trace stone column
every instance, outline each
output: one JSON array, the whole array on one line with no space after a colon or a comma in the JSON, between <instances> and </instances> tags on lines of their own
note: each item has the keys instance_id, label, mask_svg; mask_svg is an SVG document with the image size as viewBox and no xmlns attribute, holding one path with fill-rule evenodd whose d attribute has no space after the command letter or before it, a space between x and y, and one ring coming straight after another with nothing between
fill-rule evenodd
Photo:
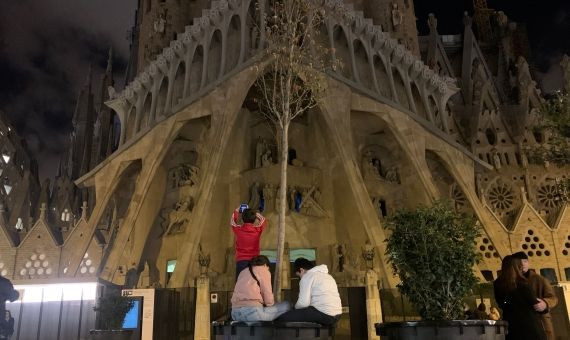
<instances>
[{"instance_id":1,"label":"stone column","mask_svg":"<svg viewBox=\"0 0 570 340\"><path fill-rule=\"evenodd\" d=\"M196 279L196 299L195 322L195 327L194 340L210 340L210 297L209 280L208 276L202 275Z\"/></svg>"},{"instance_id":2,"label":"stone column","mask_svg":"<svg viewBox=\"0 0 570 340\"><path fill-rule=\"evenodd\" d=\"M382 315L380 303L380 299L378 287L378 275L374 270L370 269L366 273L365 279L366 289L366 301L367 321L367 325L368 339L379 339L379 336L376 335L374 324L382 322Z\"/></svg>"}]
</instances>

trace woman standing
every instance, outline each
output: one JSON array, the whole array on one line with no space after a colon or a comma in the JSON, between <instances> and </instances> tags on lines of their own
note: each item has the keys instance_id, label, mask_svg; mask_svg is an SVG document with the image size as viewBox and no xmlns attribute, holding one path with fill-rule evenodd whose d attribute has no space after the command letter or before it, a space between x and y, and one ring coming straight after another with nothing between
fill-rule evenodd
<instances>
[{"instance_id":1,"label":"woman standing","mask_svg":"<svg viewBox=\"0 0 570 340\"><path fill-rule=\"evenodd\" d=\"M522 273L522 265L521 260L507 255L502 262L501 274L494 283L495 298L499 306L503 311L503 316L504 320L508 321L508 331L507 340L545 340L546 336L538 313L534 310L533 306L538 303L536 296L529 287L525 278Z\"/></svg>"},{"instance_id":2,"label":"woman standing","mask_svg":"<svg viewBox=\"0 0 570 340\"><path fill-rule=\"evenodd\" d=\"M233 320L249 322L260 321L272 321L276 318L290 309L289 302L282 302L275 304L271 283L271 274L269 270L269 261L266 256L260 255L251 259L249 266L240 272L234 290L231 301L232 305L232 310L231 315Z\"/></svg>"}]
</instances>

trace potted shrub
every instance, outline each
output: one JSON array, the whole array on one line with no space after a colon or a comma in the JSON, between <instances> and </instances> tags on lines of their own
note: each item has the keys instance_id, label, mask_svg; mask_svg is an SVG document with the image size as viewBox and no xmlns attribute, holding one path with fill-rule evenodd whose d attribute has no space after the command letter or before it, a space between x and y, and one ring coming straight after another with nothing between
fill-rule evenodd
<instances>
[{"instance_id":1,"label":"potted shrub","mask_svg":"<svg viewBox=\"0 0 570 340\"><path fill-rule=\"evenodd\" d=\"M481 334L492 334L497 336L484 339L504 339L506 322L463 320L464 298L471 293L478 280L472 271L478 257L474 244L480 232L474 218L456 211L450 202L439 201L428 207L421 207L413 211L399 210L387 223L388 234L386 254L395 274L402 280L398 288L418 310L422 320L417 322L400 322L376 324L376 329L382 340L393 339L480 339Z\"/></svg>"},{"instance_id":2,"label":"potted shrub","mask_svg":"<svg viewBox=\"0 0 570 340\"><path fill-rule=\"evenodd\" d=\"M107 294L100 297L96 306L94 307L94 311L98 313L100 329L90 330L90 339L95 340L126 340L131 338L133 331L121 329L124 320L126 315L133 305L133 300L120 296L120 290L112 290Z\"/></svg>"}]
</instances>

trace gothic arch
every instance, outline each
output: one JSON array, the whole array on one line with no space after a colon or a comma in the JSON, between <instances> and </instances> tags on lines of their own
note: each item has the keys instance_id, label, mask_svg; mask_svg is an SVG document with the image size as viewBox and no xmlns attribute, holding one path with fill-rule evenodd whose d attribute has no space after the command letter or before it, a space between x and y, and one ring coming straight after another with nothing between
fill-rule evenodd
<instances>
[{"instance_id":1,"label":"gothic arch","mask_svg":"<svg viewBox=\"0 0 570 340\"><path fill-rule=\"evenodd\" d=\"M354 57L357 70L358 74L358 79L361 85L367 90L374 91L374 83L368 51L362 41L356 38L353 42Z\"/></svg>"},{"instance_id":2,"label":"gothic arch","mask_svg":"<svg viewBox=\"0 0 570 340\"><path fill-rule=\"evenodd\" d=\"M338 25L333 28L333 44L334 56L337 61L341 66L340 72L342 76L349 80L354 80L352 69L352 62L351 53L346 33L343 27Z\"/></svg>"},{"instance_id":3,"label":"gothic arch","mask_svg":"<svg viewBox=\"0 0 570 340\"><path fill-rule=\"evenodd\" d=\"M174 108L180 103L184 96L184 86L186 70L185 63L181 61L178 66L173 80L172 101L171 107Z\"/></svg>"},{"instance_id":4,"label":"gothic arch","mask_svg":"<svg viewBox=\"0 0 570 340\"><path fill-rule=\"evenodd\" d=\"M225 56L226 60L224 72L228 72L232 70L239 64L240 60L241 44L242 46L241 36L241 32L243 29L241 26L240 16L235 15L231 18L226 35L226 47Z\"/></svg>"},{"instance_id":5,"label":"gothic arch","mask_svg":"<svg viewBox=\"0 0 570 340\"><path fill-rule=\"evenodd\" d=\"M209 47L206 74L206 84L212 83L220 76L222 60L223 57L222 52L222 44L226 43L224 42L222 37L222 33L218 28L212 33L209 45Z\"/></svg>"},{"instance_id":6,"label":"gothic arch","mask_svg":"<svg viewBox=\"0 0 570 340\"><path fill-rule=\"evenodd\" d=\"M165 116L168 91L168 82L169 82L167 77L163 77L160 83L157 94L156 98L155 115L154 113L155 120L159 120Z\"/></svg>"}]
</instances>

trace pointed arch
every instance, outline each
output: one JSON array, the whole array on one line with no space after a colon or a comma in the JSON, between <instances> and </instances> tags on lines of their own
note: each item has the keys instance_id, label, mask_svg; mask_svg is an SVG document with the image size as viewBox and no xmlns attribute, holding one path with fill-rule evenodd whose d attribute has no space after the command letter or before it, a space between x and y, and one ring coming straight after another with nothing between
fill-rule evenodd
<instances>
[{"instance_id":1,"label":"pointed arch","mask_svg":"<svg viewBox=\"0 0 570 340\"><path fill-rule=\"evenodd\" d=\"M158 90L156 99L155 116L154 114L155 120L160 120L165 114L167 98L168 90L168 78L164 77L161 82Z\"/></svg>"},{"instance_id":2,"label":"pointed arch","mask_svg":"<svg viewBox=\"0 0 570 340\"><path fill-rule=\"evenodd\" d=\"M240 60L240 54L242 42L241 39L241 23L239 15L235 15L231 18L227 32L226 39L226 47L225 56L226 60L224 72L228 72L234 69L238 64Z\"/></svg>"},{"instance_id":3,"label":"pointed arch","mask_svg":"<svg viewBox=\"0 0 570 340\"><path fill-rule=\"evenodd\" d=\"M392 93L391 93L389 76L388 76L385 63L379 55L374 55L373 60L373 65L376 81L377 89L380 95L387 98L392 98Z\"/></svg>"},{"instance_id":4,"label":"pointed arch","mask_svg":"<svg viewBox=\"0 0 570 340\"><path fill-rule=\"evenodd\" d=\"M398 102L406 109L410 110L410 104L407 93L406 87L403 79L400 73L397 69L393 68L392 71L393 76L394 74L394 83L396 92L398 96Z\"/></svg>"},{"instance_id":5,"label":"pointed arch","mask_svg":"<svg viewBox=\"0 0 570 340\"><path fill-rule=\"evenodd\" d=\"M207 62L206 75L206 84L209 84L215 81L220 75L222 59L222 35L221 31L217 29L212 35L209 45L208 58Z\"/></svg>"},{"instance_id":6,"label":"pointed arch","mask_svg":"<svg viewBox=\"0 0 570 340\"><path fill-rule=\"evenodd\" d=\"M185 62L180 62L177 69L173 82L172 93L172 102L171 107L176 107L180 103L184 96L184 84L186 71Z\"/></svg>"},{"instance_id":7,"label":"pointed arch","mask_svg":"<svg viewBox=\"0 0 570 340\"><path fill-rule=\"evenodd\" d=\"M340 71L341 75L350 80L354 80L352 72L352 66L351 57L348 40L344 30L341 26L338 25L333 28L333 48L336 61L341 65Z\"/></svg>"},{"instance_id":8,"label":"pointed arch","mask_svg":"<svg viewBox=\"0 0 570 340\"><path fill-rule=\"evenodd\" d=\"M355 62L358 74L358 79L363 87L369 90L374 90L374 83L373 78L370 67L370 63L367 51L363 43L358 39L354 39L353 44Z\"/></svg>"},{"instance_id":9,"label":"pointed arch","mask_svg":"<svg viewBox=\"0 0 570 340\"><path fill-rule=\"evenodd\" d=\"M151 114L152 100L152 93L148 92L143 103L143 105L139 117L140 115L139 121L137 125L136 132L138 132L144 129L148 126L149 126L149 119Z\"/></svg>"}]
</instances>

